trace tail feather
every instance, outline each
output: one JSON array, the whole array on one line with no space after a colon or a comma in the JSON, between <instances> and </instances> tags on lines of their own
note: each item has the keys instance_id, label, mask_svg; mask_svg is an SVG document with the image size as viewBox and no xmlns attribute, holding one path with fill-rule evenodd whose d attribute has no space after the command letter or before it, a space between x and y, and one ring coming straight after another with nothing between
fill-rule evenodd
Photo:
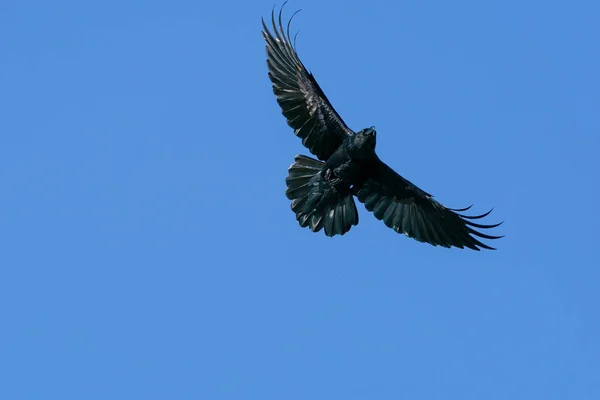
<instances>
[{"instance_id":1,"label":"tail feather","mask_svg":"<svg viewBox=\"0 0 600 400\"><path fill-rule=\"evenodd\" d=\"M298 155L288 171L286 195L292 202L291 207L296 216L297 220L302 227L309 227L314 233L324 229L326 236L342 235L349 231L352 226L358 224L358 214L350 188L336 177L326 176L325 171L325 163L306 156Z\"/></svg>"}]
</instances>

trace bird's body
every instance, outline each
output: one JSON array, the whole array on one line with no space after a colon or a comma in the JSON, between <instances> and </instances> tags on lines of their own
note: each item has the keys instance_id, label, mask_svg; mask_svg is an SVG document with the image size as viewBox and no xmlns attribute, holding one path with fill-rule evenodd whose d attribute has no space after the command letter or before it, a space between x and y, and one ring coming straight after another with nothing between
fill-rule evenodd
<instances>
[{"instance_id":1,"label":"bird's body","mask_svg":"<svg viewBox=\"0 0 600 400\"><path fill-rule=\"evenodd\" d=\"M263 36L267 45L267 63L274 92L285 117L303 143L319 160L299 155L289 169L286 194L292 202L292 208L300 225L316 232L323 229L327 236L343 235L353 226L358 224L358 215L354 201L354 196L381 221L396 231L423 242L448 247L470 248L476 250L480 248L493 249L472 236L490 239L500 238L479 232L473 228L488 229L499 225L482 225L472 221L489 215L467 216L458 213L468 209L450 209L443 206L430 195L402 177L380 160L376 153L376 132L374 126L355 132L345 124L322 91L311 73L307 71L290 42L289 27L291 18L284 33L280 11L278 24L272 12L273 35L263 22Z\"/></svg>"}]
</instances>

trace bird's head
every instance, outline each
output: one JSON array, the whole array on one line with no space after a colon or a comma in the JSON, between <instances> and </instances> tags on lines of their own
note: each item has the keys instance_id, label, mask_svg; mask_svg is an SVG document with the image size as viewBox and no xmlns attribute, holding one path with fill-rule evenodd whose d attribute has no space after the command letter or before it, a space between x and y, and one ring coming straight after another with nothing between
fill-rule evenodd
<instances>
[{"instance_id":1,"label":"bird's head","mask_svg":"<svg viewBox=\"0 0 600 400\"><path fill-rule=\"evenodd\" d=\"M371 127L362 130L348 137L348 149L351 153L351 157L356 158L367 158L373 155L375 150L376 140L376 132L375 127Z\"/></svg>"},{"instance_id":2,"label":"bird's head","mask_svg":"<svg viewBox=\"0 0 600 400\"><path fill-rule=\"evenodd\" d=\"M359 138L359 141L361 141L363 146L361 147L365 147L371 150L375 150L376 140L376 131L374 126L372 126L372 127L361 130L358 134Z\"/></svg>"},{"instance_id":3,"label":"bird's head","mask_svg":"<svg viewBox=\"0 0 600 400\"><path fill-rule=\"evenodd\" d=\"M374 126L372 126L369 128L364 129L361 131L364 135L368 136L372 136L374 139L376 136L376 131Z\"/></svg>"}]
</instances>

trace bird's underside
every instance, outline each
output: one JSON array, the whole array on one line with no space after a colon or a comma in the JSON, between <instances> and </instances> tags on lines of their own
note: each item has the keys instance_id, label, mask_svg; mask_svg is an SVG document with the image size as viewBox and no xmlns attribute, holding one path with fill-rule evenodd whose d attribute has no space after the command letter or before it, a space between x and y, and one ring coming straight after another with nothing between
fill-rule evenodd
<instances>
[{"instance_id":1,"label":"bird's underside","mask_svg":"<svg viewBox=\"0 0 600 400\"><path fill-rule=\"evenodd\" d=\"M477 249L495 249L483 243L477 238L496 239L503 237L484 234L482 230L498 227L501 223L486 225L474 222L487 216L491 210L484 214L471 216L462 214L470 208L450 209L437 202L432 196L401 176L379 159L375 151L376 132L373 127L356 132L350 129L335 110L311 74L300 61L290 37L289 31L292 15L285 30L282 23L282 7L276 21L274 9L271 18L273 32L269 31L263 19L263 36L266 42L268 73L276 97L288 124L301 139L303 144L317 159L299 154L288 170L286 195L292 202L292 209L300 225L316 232L323 230L327 236L343 235L359 222L354 196L378 219L394 231L435 246Z\"/></svg>"}]
</instances>

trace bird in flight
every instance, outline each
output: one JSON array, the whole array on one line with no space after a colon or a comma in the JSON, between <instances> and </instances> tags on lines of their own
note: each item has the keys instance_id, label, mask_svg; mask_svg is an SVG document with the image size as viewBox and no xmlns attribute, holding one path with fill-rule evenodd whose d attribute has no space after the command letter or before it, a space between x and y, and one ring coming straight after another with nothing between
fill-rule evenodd
<instances>
[{"instance_id":1,"label":"bird in flight","mask_svg":"<svg viewBox=\"0 0 600 400\"><path fill-rule=\"evenodd\" d=\"M326 97L314 77L301 62L296 51L295 38L292 44L289 30L294 14L288 22L285 31L282 22L283 5L276 21L274 8L271 14L272 33L262 18L263 36L266 43L268 74L278 103L289 125L305 146L317 159L299 154L288 170L286 195L291 201L291 207L301 227L307 227L315 233L323 229L327 236L343 235L359 222L354 197L388 227L411 238L436 246L496 250L478 239L497 239L503 237L486 234L480 231L498 227L502 223L487 225L474 222L487 216L491 210L481 215L463 215L470 207L459 209L446 208L430 195L400 175L379 159L375 151L377 134L374 126L355 132L347 126Z\"/></svg>"}]
</instances>

